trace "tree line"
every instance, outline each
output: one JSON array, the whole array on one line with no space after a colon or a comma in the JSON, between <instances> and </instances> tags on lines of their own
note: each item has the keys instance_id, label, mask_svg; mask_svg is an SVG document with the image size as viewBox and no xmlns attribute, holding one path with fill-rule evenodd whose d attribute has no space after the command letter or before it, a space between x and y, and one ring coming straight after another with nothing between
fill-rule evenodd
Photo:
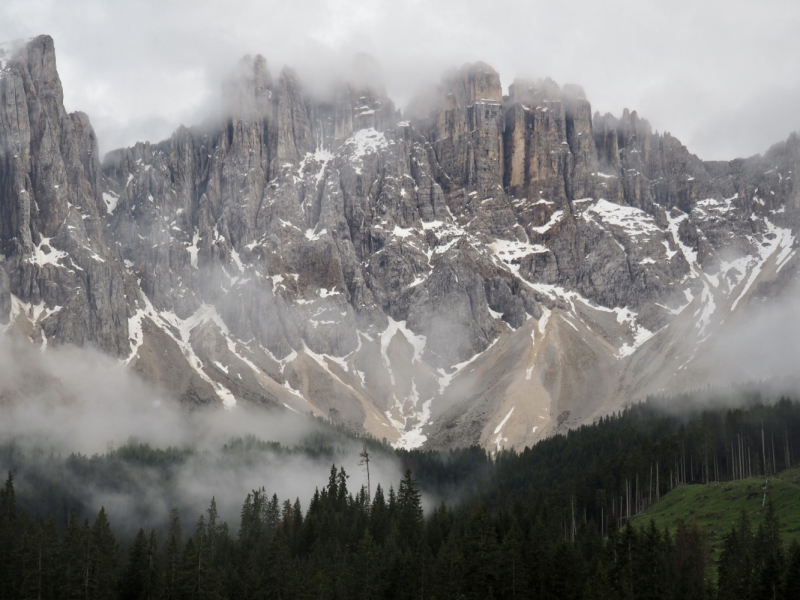
<instances>
[{"instance_id":1,"label":"tree line","mask_svg":"<svg viewBox=\"0 0 800 600\"><path fill-rule=\"evenodd\" d=\"M407 470L395 489L378 486L370 498L366 488L335 467L305 506L257 488L244 499L236 528L230 529L218 513L215 501L192 523L183 523L176 508L163 526L141 527L133 537L112 528L114 518L102 508L90 515L71 514L65 525L40 509L58 504L58 489L35 488L48 499L17 498L14 475L10 473L0 494L0 597L49 599L318 598L408 599L547 598L656 598L781 599L800 598L800 546L784 547L778 518L768 502L765 522L754 532L745 513L724 540L718 564L711 564L704 536L694 523L680 523L676 531L659 531L654 525L635 527L628 518L676 486L771 473L792 466L800 433L800 405L786 399L768 407L757 402L736 410L720 408L678 415L665 413L655 399L566 434L550 438L520 452L504 451L493 456L476 447L443 453L414 450L395 453ZM183 460L184 451L161 452L141 445L113 452L114 458L157 463ZM69 457L64 463L113 478L107 462ZM422 496L445 499L423 515ZM230 446L240 452L244 442L235 440ZM391 451L373 443L372 452Z\"/></svg>"}]
</instances>

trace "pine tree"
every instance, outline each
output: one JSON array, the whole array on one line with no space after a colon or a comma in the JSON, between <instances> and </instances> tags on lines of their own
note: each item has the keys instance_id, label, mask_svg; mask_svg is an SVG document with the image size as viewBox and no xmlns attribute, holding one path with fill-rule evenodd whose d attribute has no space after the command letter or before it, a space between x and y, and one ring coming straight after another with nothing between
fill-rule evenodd
<instances>
[{"instance_id":1,"label":"pine tree","mask_svg":"<svg viewBox=\"0 0 800 600\"><path fill-rule=\"evenodd\" d=\"M116 596L117 556L118 548L104 509L102 506L91 529L90 558L90 588L89 597L95 600L110 600Z\"/></svg>"},{"instance_id":2,"label":"pine tree","mask_svg":"<svg viewBox=\"0 0 800 600\"><path fill-rule=\"evenodd\" d=\"M502 596L511 600L524 597L523 590L527 589L527 573L523 566L524 562L522 544L522 535L517 524L513 523L509 531L504 538L500 550L500 562L499 566Z\"/></svg>"},{"instance_id":3,"label":"pine tree","mask_svg":"<svg viewBox=\"0 0 800 600\"><path fill-rule=\"evenodd\" d=\"M92 542L91 529L87 520L80 526L76 514L72 513L63 537L62 550L60 559L61 567L60 573L59 596L65 600L84 600L90 597L91 593Z\"/></svg>"},{"instance_id":4,"label":"pine tree","mask_svg":"<svg viewBox=\"0 0 800 600\"><path fill-rule=\"evenodd\" d=\"M667 598L666 592L668 585L672 583L669 579L669 558L668 553L671 549L665 543L662 533L655 527L655 523L652 519L647 529L639 533L636 552L634 556L633 567L633 582L632 587L638 598L649 599Z\"/></svg>"},{"instance_id":5,"label":"pine tree","mask_svg":"<svg viewBox=\"0 0 800 600\"><path fill-rule=\"evenodd\" d=\"M188 539L183 554L181 571L179 577L179 596L187 600L216 600L222 598L222 577L212 563L211 543L209 537L209 532L204 516L202 515L198 518L193 535Z\"/></svg>"},{"instance_id":6,"label":"pine tree","mask_svg":"<svg viewBox=\"0 0 800 600\"><path fill-rule=\"evenodd\" d=\"M705 579L705 570L707 557L703 535L697 527L697 523L695 520L689 528L683 522L679 520L677 533L675 539L673 586L675 590L676 597L688 600L703 600L707 594L707 587Z\"/></svg>"},{"instance_id":7,"label":"pine tree","mask_svg":"<svg viewBox=\"0 0 800 600\"><path fill-rule=\"evenodd\" d=\"M147 598L150 585L149 545L144 529L140 528L129 553L127 564L121 578L120 591L120 599L125 600L142 600Z\"/></svg>"},{"instance_id":8,"label":"pine tree","mask_svg":"<svg viewBox=\"0 0 800 600\"><path fill-rule=\"evenodd\" d=\"M17 561L20 550L21 534L20 521L17 513L16 498L13 473L9 471L4 485L0 493L0 599L14 599L17 593L18 566Z\"/></svg>"},{"instance_id":9,"label":"pine tree","mask_svg":"<svg viewBox=\"0 0 800 600\"><path fill-rule=\"evenodd\" d=\"M266 516L265 521L267 528L267 535L269 539L277 528L280 521L280 503L276 494L273 495L266 507Z\"/></svg>"},{"instance_id":10,"label":"pine tree","mask_svg":"<svg viewBox=\"0 0 800 600\"><path fill-rule=\"evenodd\" d=\"M750 598L754 580L753 547L753 537L750 527L749 518L743 509L739 522L739 528L733 527L731 531L723 537L722 549L718 565L718 600L738 600L742 598Z\"/></svg>"},{"instance_id":11,"label":"pine tree","mask_svg":"<svg viewBox=\"0 0 800 600\"><path fill-rule=\"evenodd\" d=\"M208 569L205 585L208 591L209 597L217 598L221 596L224 585L225 572L228 566L228 545L229 539L227 525L219 522L215 498L212 498L208 511L208 523L206 529L206 534Z\"/></svg>"},{"instance_id":12,"label":"pine tree","mask_svg":"<svg viewBox=\"0 0 800 600\"><path fill-rule=\"evenodd\" d=\"M800 545L795 538L790 546L789 550L786 570L784 578L783 589L783 598L787 600L792 599L800 598Z\"/></svg>"},{"instance_id":13,"label":"pine tree","mask_svg":"<svg viewBox=\"0 0 800 600\"><path fill-rule=\"evenodd\" d=\"M412 478L410 470L407 470L404 477L399 486L397 496L398 528L401 539L405 544L415 545L421 538L421 526L423 519L423 513L421 503L421 494L417 488L416 481Z\"/></svg>"},{"instance_id":14,"label":"pine tree","mask_svg":"<svg viewBox=\"0 0 800 600\"><path fill-rule=\"evenodd\" d=\"M177 507L170 510L170 518L165 549L163 583L163 595L165 600L177 600L179 588L179 577L181 569L181 556L182 530L180 518Z\"/></svg>"},{"instance_id":15,"label":"pine tree","mask_svg":"<svg viewBox=\"0 0 800 600\"><path fill-rule=\"evenodd\" d=\"M775 512L773 503L771 499L768 503L765 518L758 530L753 543L754 571L754 598L768 600L779 597L783 577L785 557L783 551L783 544L780 532L780 526Z\"/></svg>"},{"instance_id":16,"label":"pine tree","mask_svg":"<svg viewBox=\"0 0 800 600\"><path fill-rule=\"evenodd\" d=\"M524 553L529 595L535 598L540 598L544 596L546 581L548 557L550 551L548 538L546 529L543 523L539 520L530 530L525 546Z\"/></svg>"},{"instance_id":17,"label":"pine tree","mask_svg":"<svg viewBox=\"0 0 800 600\"><path fill-rule=\"evenodd\" d=\"M578 576L575 553L569 541L563 540L556 544L547 566L546 584L545 589L548 597L561 600L567 600L578 599L582 586Z\"/></svg>"},{"instance_id":18,"label":"pine tree","mask_svg":"<svg viewBox=\"0 0 800 600\"><path fill-rule=\"evenodd\" d=\"M378 483L375 493L369 518L369 527L375 543L379 545L383 544L388 534L390 524L388 507L385 502L382 487Z\"/></svg>"},{"instance_id":19,"label":"pine tree","mask_svg":"<svg viewBox=\"0 0 800 600\"><path fill-rule=\"evenodd\" d=\"M601 560L597 565L595 572L588 580L584 592L584 597L588 600L615 600L618 598L613 589L607 570Z\"/></svg>"},{"instance_id":20,"label":"pine tree","mask_svg":"<svg viewBox=\"0 0 800 600\"><path fill-rule=\"evenodd\" d=\"M293 520L291 544L292 549L296 552L299 546L303 523L303 516L301 504L299 498L296 498L293 508Z\"/></svg>"},{"instance_id":21,"label":"pine tree","mask_svg":"<svg viewBox=\"0 0 800 600\"><path fill-rule=\"evenodd\" d=\"M152 528L148 540L147 565L148 569L148 573L145 579L146 585L145 584L146 593L143 599L150 600L155 600L162 597L163 587L162 573L160 564L156 531Z\"/></svg>"},{"instance_id":22,"label":"pine tree","mask_svg":"<svg viewBox=\"0 0 800 600\"><path fill-rule=\"evenodd\" d=\"M359 544L355 561L356 576L354 580L357 584L354 594L361 600L377 600L383 597L382 579L380 575L380 551L376 547L370 531L366 530Z\"/></svg>"},{"instance_id":23,"label":"pine tree","mask_svg":"<svg viewBox=\"0 0 800 600\"><path fill-rule=\"evenodd\" d=\"M18 598L25 599L49 600L55 598L57 578L57 566L58 537L54 521L52 517L46 521L41 521L34 527L29 528L24 537L21 553L21 584Z\"/></svg>"},{"instance_id":24,"label":"pine tree","mask_svg":"<svg viewBox=\"0 0 800 600\"><path fill-rule=\"evenodd\" d=\"M246 498L241 511L240 525L238 534L234 583L235 592L242 598L257 598L262 588L266 560L265 553L268 542L265 522L267 510L264 499L266 494L263 488L251 492Z\"/></svg>"},{"instance_id":25,"label":"pine tree","mask_svg":"<svg viewBox=\"0 0 800 600\"><path fill-rule=\"evenodd\" d=\"M465 593L467 598L493 598L499 590L496 579L498 568L497 558L498 554L496 534L493 529L483 506L479 505L472 513L467 533L463 542Z\"/></svg>"},{"instance_id":26,"label":"pine tree","mask_svg":"<svg viewBox=\"0 0 800 600\"><path fill-rule=\"evenodd\" d=\"M293 597L291 586L292 572L292 561L283 528L278 528L269 545L269 560L267 565L266 584L267 597L271 600L286 600Z\"/></svg>"}]
</instances>

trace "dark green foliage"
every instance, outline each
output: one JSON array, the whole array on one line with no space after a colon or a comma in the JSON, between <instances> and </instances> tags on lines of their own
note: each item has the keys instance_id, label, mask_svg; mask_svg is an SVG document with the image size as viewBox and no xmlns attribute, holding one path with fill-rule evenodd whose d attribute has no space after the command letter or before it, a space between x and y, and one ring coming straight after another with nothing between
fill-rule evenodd
<instances>
[{"instance_id":1,"label":"dark green foliage","mask_svg":"<svg viewBox=\"0 0 800 600\"><path fill-rule=\"evenodd\" d=\"M49 600L56 597L56 588L58 581L58 568L59 551L57 530L54 522L51 518L28 527L23 536L20 553L20 580L19 597L23 599L34 599Z\"/></svg>"},{"instance_id":2,"label":"dark green foliage","mask_svg":"<svg viewBox=\"0 0 800 600\"><path fill-rule=\"evenodd\" d=\"M167 533L165 553L163 564L163 596L165 600L177 600L179 597L179 581L181 570L181 558L182 528L179 514L177 509L173 508L170 513L169 527Z\"/></svg>"},{"instance_id":3,"label":"dark green foliage","mask_svg":"<svg viewBox=\"0 0 800 600\"><path fill-rule=\"evenodd\" d=\"M784 548L779 517L769 503L763 523L754 531L745 512L723 541L715 579L704 534L695 523L680 523L674 532L659 530L653 522L635 527L631 518L675 485L736 477L735 454L749 448L748 474L773 473L791 465L800 435L800 406L785 400L770 408L756 403L742 410L718 409L679 417L666 415L650 402L565 435L548 439L520 453L502 452L493 457L476 447L447 453L404 451L395 454L404 466L404 477L387 491L377 485L371 503L364 488L350 490L348 474L334 465L303 511L300 500L282 500L262 487L248 494L242 505L238 527L232 535L218 513L215 499L184 536L178 509L172 509L168 523L147 533L143 527L118 545L104 508L89 523L83 506L71 494L44 487L31 470L23 493L10 473L0 493L0 598L161 600L206 599L456 599L627 599L636 600L800 598L800 545ZM158 450L135 444L100 457L69 457L63 464L68 470L120 482L120 464L144 464L167 471L191 455L191 450ZM298 451L248 438L229 443L222 452L228 460L249 460L253 451L283 455ZM52 513L63 516L66 505L75 507L62 532L52 518L36 520L45 506L58 506ZM766 436L783 434L779 452L758 455L762 426ZM422 496L450 498L424 517ZM316 438L310 454L324 459L336 453ZM370 440L370 451L390 453L386 447ZM120 517L144 524L137 513Z\"/></svg>"},{"instance_id":4,"label":"dark green foliage","mask_svg":"<svg viewBox=\"0 0 800 600\"><path fill-rule=\"evenodd\" d=\"M795 598L800 598L800 545L795 540L789 548L788 557L788 563L785 576L783 591L783 597L787 600Z\"/></svg>"},{"instance_id":5,"label":"dark green foliage","mask_svg":"<svg viewBox=\"0 0 800 600\"><path fill-rule=\"evenodd\" d=\"M21 541L22 533L22 524L17 509L13 475L10 471L0 494L0 598L13 598L15 590L18 584L18 578L20 557L17 549Z\"/></svg>"},{"instance_id":6,"label":"dark green foliage","mask_svg":"<svg viewBox=\"0 0 800 600\"><path fill-rule=\"evenodd\" d=\"M155 556L151 555L150 544L144 530L140 528L129 553L127 565L122 575L120 586L120 598L124 600L142 600L153 597L156 580L153 571L153 565Z\"/></svg>"}]
</instances>

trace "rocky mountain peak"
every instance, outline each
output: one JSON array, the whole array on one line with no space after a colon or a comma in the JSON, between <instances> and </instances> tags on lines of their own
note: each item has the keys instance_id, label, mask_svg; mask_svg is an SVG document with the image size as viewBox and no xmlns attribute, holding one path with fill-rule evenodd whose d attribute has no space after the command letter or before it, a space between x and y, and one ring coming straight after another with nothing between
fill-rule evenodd
<instances>
[{"instance_id":1,"label":"rocky mountain peak","mask_svg":"<svg viewBox=\"0 0 800 600\"><path fill-rule=\"evenodd\" d=\"M228 114L235 118L264 118L272 114L271 102L273 91L273 82L272 77L267 67L266 59L260 55L253 57L247 55L241 59L234 71L223 81L222 92L225 109Z\"/></svg>"},{"instance_id":2,"label":"rocky mountain peak","mask_svg":"<svg viewBox=\"0 0 800 600\"><path fill-rule=\"evenodd\" d=\"M328 94L311 93L290 68L272 79L264 57L244 57L222 87L227 113L219 122L177 130L169 139L112 151L99 164L96 139L86 114L64 112L52 41L45 36L29 42L3 61L0 82L0 316L5 333L18 335L43 349L60 344L99 347L188 405L249 405L317 414L400 445L441 447L478 443L494 449L525 444L592 419L655 390L702 385L708 373L703 350L728 324L744 318L752 297L783 294L796 278L795 241L798 225L798 139L794 135L762 157L711 163L698 159L671 135L655 133L635 112L595 117L580 87L517 79L504 99L498 73L480 62L446 73L439 85L411 102L404 121L376 76L344 79Z\"/></svg>"}]
</instances>

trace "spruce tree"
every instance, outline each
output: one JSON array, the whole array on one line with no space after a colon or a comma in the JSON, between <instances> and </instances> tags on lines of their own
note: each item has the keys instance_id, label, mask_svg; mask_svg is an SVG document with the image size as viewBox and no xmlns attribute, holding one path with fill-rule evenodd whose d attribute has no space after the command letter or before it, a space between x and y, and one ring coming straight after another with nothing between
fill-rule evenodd
<instances>
[{"instance_id":1,"label":"spruce tree","mask_svg":"<svg viewBox=\"0 0 800 600\"><path fill-rule=\"evenodd\" d=\"M753 538L747 513L743 509L739 522L739 527L733 526L731 532L724 536L718 567L718 600L738 600L742 598L750 598L754 580Z\"/></svg>"},{"instance_id":2,"label":"spruce tree","mask_svg":"<svg viewBox=\"0 0 800 600\"><path fill-rule=\"evenodd\" d=\"M674 579L672 585L674 589L675 597L687 600L704 600L707 595L707 589L705 574L707 557L703 535L700 531L695 520L688 528L683 522L679 520L677 533L675 537Z\"/></svg>"},{"instance_id":3,"label":"spruce tree","mask_svg":"<svg viewBox=\"0 0 800 600\"><path fill-rule=\"evenodd\" d=\"M786 570L784 577L783 590L783 598L787 600L792 599L800 598L800 545L795 538L792 542L789 548Z\"/></svg>"},{"instance_id":4,"label":"spruce tree","mask_svg":"<svg viewBox=\"0 0 800 600\"><path fill-rule=\"evenodd\" d=\"M72 513L63 537L62 550L60 559L61 567L59 577L59 596L64 600L84 600L91 597L92 542L91 529L87 519L82 526L78 521L76 515Z\"/></svg>"},{"instance_id":5,"label":"spruce tree","mask_svg":"<svg viewBox=\"0 0 800 600\"><path fill-rule=\"evenodd\" d=\"M468 599L491 598L495 597L499 591L496 579L498 572L498 552L496 534L490 522L483 505L480 505L472 511L466 536L463 543L465 595Z\"/></svg>"},{"instance_id":6,"label":"spruce tree","mask_svg":"<svg viewBox=\"0 0 800 600\"><path fill-rule=\"evenodd\" d=\"M125 600L143 600L148 597L150 569L149 562L149 545L144 529L140 528L137 534L128 556L127 564L122 574L120 586L120 599Z\"/></svg>"},{"instance_id":7,"label":"spruce tree","mask_svg":"<svg viewBox=\"0 0 800 600\"><path fill-rule=\"evenodd\" d=\"M21 545L21 564L19 598L25 600L29 599L48 600L55 598L57 581L58 537L54 521L52 517L27 529Z\"/></svg>"},{"instance_id":8,"label":"spruce tree","mask_svg":"<svg viewBox=\"0 0 800 600\"><path fill-rule=\"evenodd\" d=\"M410 470L406 470L404 478L399 485L397 497L397 510L398 528L402 542L411 545L415 545L420 540L421 526L423 519L423 513L421 503L421 494L417 488L416 481L412 478Z\"/></svg>"},{"instance_id":9,"label":"spruce tree","mask_svg":"<svg viewBox=\"0 0 800 600\"><path fill-rule=\"evenodd\" d=\"M283 528L278 528L269 544L269 558L266 568L266 586L267 598L271 600L286 600L293 597L291 584L292 578L292 558L286 541L286 537Z\"/></svg>"},{"instance_id":10,"label":"spruce tree","mask_svg":"<svg viewBox=\"0 0 800 600\"><path fill-rule=\"evenodd\" d=\"M784 565L785 559L780 531L780 526L775 512L773 503L770 499L764 521L760 524L753 543L754 565L754 598L767 600L774 599L779 596L784 574Z\"/></svg>"},{"instance_id":11,"label":"spruce tree","mask_svg":"<svg viewBox=\"0 0 800 600\"><path fill-rule=\"evenodd\" d=\"M179 588L179 577L181 569L181 556L182 530L180 518L177 508L172 508L170 512L170 518L165 548L163 580L163 596L165 600L177 600Z\"/></svg>"},{"instance_id":12,"label":"spruce tree","mask_svg":"<svg viewBox=\"0 0 800 600\"><path fill-rule=\"evenodd\" d=\"M524 597L527 586L527 573L524 567L524 562L521 531L514 521L504 538L500 550L499 570L500 578L500 587L503 597L513 600Z\"/></svg>"},{"instance_id":13,"label":"spruce tree","mask_svg":"<svg viewBox=\"0 0 800 600\"><path fill-rule=\"evenodd\" d=\"M110 600L116 596L117 558L118 547L104 509L102 506L96 518L91 531L90 556L90 588L89 597L95 600Z\"/></svg>"},{"instance_id":14,"label":"spruce tree","mask_svg":"<svg viewBox=\"0 0 800 600\"><path fill-rule=\"evenodd\" d=\"M20 550L21 535L20 524L17 512L13 473L9 471L4 485L0 493L0 599L13 599L18 592L17 585L18 573L17 562Z\"/></svg>"}]
</instances>

